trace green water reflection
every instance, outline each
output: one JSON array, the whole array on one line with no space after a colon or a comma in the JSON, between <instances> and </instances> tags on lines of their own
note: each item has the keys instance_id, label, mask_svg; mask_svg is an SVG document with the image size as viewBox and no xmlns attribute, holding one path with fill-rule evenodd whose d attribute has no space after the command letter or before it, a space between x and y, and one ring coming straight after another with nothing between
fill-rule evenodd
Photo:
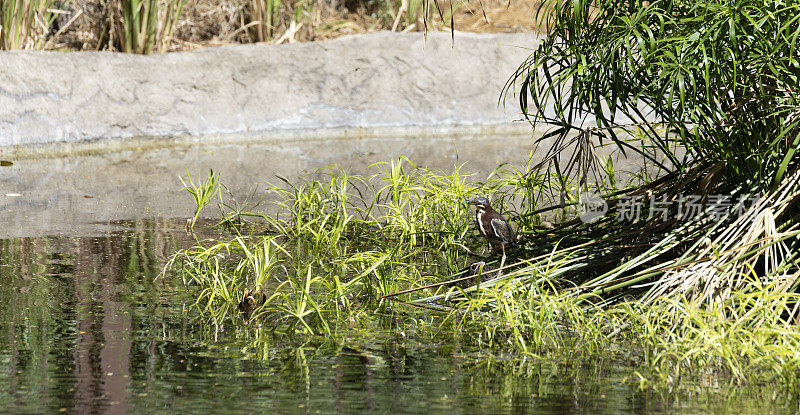
<instances>
[{"instance_id":1,"label":"green water reflection","mask_svg":"<svg viewBox=\"0 0 800 415\"><path fill-rule=\"evenodd\" d=\"M758 401L734 401L674 398L666 399L621 382L633 369L613 362L579 362L483 359L461 350L453 341L436 341L405 328L402 332L390 323L323 343L254 341L253 329L230 322L218 328L204 326L192 307L192 296L179 281L156 277L170 253L189 242L179 221L142 220L103 225L117 229L101 236L68 238L44 237L0 240L0 413L233 413L523 413L691 411L783 412Z\"/></svg>"}]
</instances>

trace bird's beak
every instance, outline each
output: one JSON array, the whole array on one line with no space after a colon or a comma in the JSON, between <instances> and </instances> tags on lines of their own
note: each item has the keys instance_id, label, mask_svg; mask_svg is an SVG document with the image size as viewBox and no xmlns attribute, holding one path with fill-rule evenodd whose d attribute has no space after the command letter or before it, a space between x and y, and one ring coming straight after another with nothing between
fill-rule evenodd
<instances>
[{"instance_id":1,"label":"bird's beak","mask_svg":"<svg viewBox=\"0 0 800 415\"><path fill-rule=\"evenodd\" d=\"M469 205L476 205L479 203L476 200L472 199L468 199L464 202Z\"/></svg>"}]
</instances>

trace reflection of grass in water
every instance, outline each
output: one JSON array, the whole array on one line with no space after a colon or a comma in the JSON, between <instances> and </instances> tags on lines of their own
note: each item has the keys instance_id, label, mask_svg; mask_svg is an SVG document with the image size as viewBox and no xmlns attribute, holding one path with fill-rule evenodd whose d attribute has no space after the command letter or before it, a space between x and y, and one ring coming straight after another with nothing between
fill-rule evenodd
<instances>
[{"instance_id":1,"label":"reflection of grass in water","mask_svg":"<svg viewBox=\"0 0 800 415\"><path fill-rule=\"evenodd\" d=\"M260 335L320 335L324 338L338 338L386 313L408 310L389 304L385 296L411 289L409 303L425 307L436 305L452 311L444 315L447 329L438 323L430 329L469 348L494 353L567 359L606 356L637 362L640 372L629 379L642 387L689 387L712 377L723 384L758 383L780 386L780 391L796 391L800 346L793 321L797 299L781 279L770 285L758 279L753 266L764 252L765 246L728 259L726 243L741 243L743 235L697 247L673 257L688 263L706 261L711 249L725 271L718 277L738 281L736 290L709 303L702 291L663 285L677 279L702 287L695 274L655 273L649 261L637 268L635 251L618 247L619 237L630 243L632 233L645 234L650 223L622 223L611 216L591 225L567 220L554 229L538 226L539 216L530 213L549 200L532 201L545 177L508 170L496 170L485 183L471 183L457 170L451 174L433 173L403 161L372 166L379 171L371 176L323 175L302 184L291 183L269 189L280 196L278 215L258 217L272 229L267 235L246 231L247 227L232 227L234 234L222 240L204 240L172 257L168 267L179 272L187 283L199 285L198 306L216 326L244 311ZM522 213L513 217L525 247L513 254L517 260L500 277L470 288L441 284L466 266L481 243L469 230L473 219L463 201L474 194L493 194L499 207L516 203ZM651 240L643 256L675 252L681 241L669 231L668 238ZM654 275L672 276L653 286L640 286ZM692 241L708 229L688 223ZM566 201L575 200L578 186L567 186ZM756 230L732 224L727 234ZM790 201L774 196L773 208ZM665 176L659 184L686 177ZM250 308L240 309L244 293ZM759 216L757 206L748 215ZM413 329L399 325L397 332ZM260 337L253 343L273 341ZM789 194L781 187L775 194Z\"/></svg>"},{"instance_id":2,"label":"reflection of grass in water","mask_svg":"<svg viewBox=\"0 0 800 415\"><path fill-rule=\"evenodd\" d=\"M161 222L138 220L131 223L131 230L109 236L72 238L41 237L0 239L0 388L6 391L13 390L18 407L28 412L44 413L64 405L62 392L75 387L76 377L101 369L101 365L76 367L92 351L108 350L130 341L129 332L120 330L127 320L138 334L152 329L160 339L163 331L154 327L181 313L180 307L165 304L163 282L154 280L164 263L157 259L156 246L173 253L178 246L170 235L175 227ZM107 363L125 358L112 353L101 358ZM177 287L169 294L172 299L180 298L183 290ZM10 400L0 401L0 412L7 410Z\"/></svg>"},{"instance_id":3,"label":"reflection of grass in water","mask_svg":"<svg viewBox=\"0 0 800 415\"><path fill-rule=\"evenodd\" d=\"M46 358L50 346L51 336L47 329L50 324L50 316L57 306L49 299L60 298L58 291L60 287L52 282L48 277L53 271L44 259L48 257L51 247L48 239L21 238L0 240L0 321L0 350L11 355L19 355L21 349L30 351L29 360L36 361ZM4 375L9 374L13 377L19 376L18 371L24 371L26 376L30 376L30 385L35 392L42 392L46 384L40 371L30 370L17 359L0 359Z\"/></svg>"}]
</instances>

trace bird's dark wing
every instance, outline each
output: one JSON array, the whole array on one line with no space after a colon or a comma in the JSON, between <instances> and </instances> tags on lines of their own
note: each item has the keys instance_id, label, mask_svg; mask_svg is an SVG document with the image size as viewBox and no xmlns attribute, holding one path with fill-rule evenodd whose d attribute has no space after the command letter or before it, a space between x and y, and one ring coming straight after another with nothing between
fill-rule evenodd
<instances>
[{"instance_id":1,"label":"bird's dark wing","mask_svg":"<svg viewBox=\"0 0 800 415\"><path fill-rule=\"evenodd\" d=\"M511 243L515 243L515 237L514 232L509 223L502 219L495 218L491 220L491 225L494 231L495 235L504 242Z\"/></svg>"}]
</instances>

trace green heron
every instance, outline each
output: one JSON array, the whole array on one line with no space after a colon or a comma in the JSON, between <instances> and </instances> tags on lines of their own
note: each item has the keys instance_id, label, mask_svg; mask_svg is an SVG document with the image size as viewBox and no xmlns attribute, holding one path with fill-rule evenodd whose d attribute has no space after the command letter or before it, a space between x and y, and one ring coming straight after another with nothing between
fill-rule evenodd
<instances>
[{"instance_id":1,"label":"green heron","mask_svg":"<svg viewBox=\"0 0 800 415\"><path fill-rule=\"evenodd\" d=\"M502 251L502 256L500 268L502 268L506 259L505 246L515 244L515 234L510 224L497 212L492 207L486 197L478 197L467 201L468 204L476 206L476 223L479 230L480 234L486 238L494 254L499 247Z\"/></svg>"}]
</instances>

